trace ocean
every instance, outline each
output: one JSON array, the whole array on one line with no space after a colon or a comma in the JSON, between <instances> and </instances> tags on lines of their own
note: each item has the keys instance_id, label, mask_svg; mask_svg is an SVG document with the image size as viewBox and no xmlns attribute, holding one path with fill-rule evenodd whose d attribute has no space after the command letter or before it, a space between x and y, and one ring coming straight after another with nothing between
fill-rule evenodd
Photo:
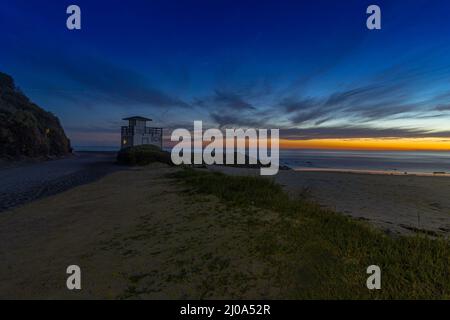
<instances>
[{"instance_id":1,"label":"ocean","mask_svg":"<svg viewBox=\"0 0 450 320\"><path fill-rule=\"evenodd\" d=\"M118 146L73 146L74 151L77 152L116 152L120 150L120 147Z\"/></svg>"},{"instance_id":2,"label":"ocean","mask_svg":"<svg viewBox=\"0 0 450 320\"><path fill-rule=\"evenodd\" d=\"M296 170L330 170L380 172L387 173L423 173L430 174L438 172L450 174L450 152L423 152L419 151L415 152L393 151L359 151L337 150L316 150L301 149L297 150L280 150L280 163L288 166ZM83 146L85 147L74 147L75 151L118 151L119 147L114 146L96 147Z\"/></svg>"},{"instance_id":3,"label":"ocean","mask_svg":"<svg viewBox=\"0 0 450 320\"><path fill-rule=\"evenodd\" d=\"M280 161L284 164L296 170L349 170L391 173L446 173L450 173L450 152L422 152L376 151L309 150L305 150L280 150Z\"/></svg>"}]
</instances>

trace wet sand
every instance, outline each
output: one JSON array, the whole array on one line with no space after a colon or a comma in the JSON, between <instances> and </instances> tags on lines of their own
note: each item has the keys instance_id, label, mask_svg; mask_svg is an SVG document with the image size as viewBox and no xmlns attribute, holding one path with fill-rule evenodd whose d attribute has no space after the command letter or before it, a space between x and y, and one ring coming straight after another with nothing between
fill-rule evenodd
<instances>
[{"instance_id":1,"label":"wet sand","mask_svg":"<svg viewBox=\"0 0 450 320\"><path fill-rule=\"evenodd\" d=\"M17 207L24 204L68 190L76 186L92 182L108 174L125 168L115 164L116 152L79 152L72 156L61 159L48 161L29 163L19 163L11 166L11 164L0 167L0 212Z\"/></svg>"},{"instance_id":2,"label":"wet sand","mask_svg":"<svg viewBox=\"0 0 450 320\"><path fill-rule=\"evenodd\" d=\"M300 197L310 199L317 202L323 206L337 211L343 214L368 221L374 225L390 233L399 234L412 234L418 231L433 235L450 236L450 177L444 176L434 176L375 174L342 172L317 171L299 171L287 170L280 172L274 179L279 183L294 197ZM215 166L211 168L228 174L247 175L259 175L259 170Z\"/></svg>"}]
</instances>

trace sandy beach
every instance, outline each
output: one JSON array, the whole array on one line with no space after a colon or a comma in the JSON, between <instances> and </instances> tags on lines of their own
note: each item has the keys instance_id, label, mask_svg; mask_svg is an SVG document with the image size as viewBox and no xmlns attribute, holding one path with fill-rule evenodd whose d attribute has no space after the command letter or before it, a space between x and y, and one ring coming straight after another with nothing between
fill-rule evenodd
<instances>
[{"instance_id":1,"label":"sandy beach","mask_svg":"<svg viewBox=\"0 0 450 320\"><path fill-rule=\"evenodd\" d=\"M346 215L365 220L388 232L396 234L410 234L420 231L432 235L443 235L448 236L450 232L450 177L444 176L431 176L379 174L373 174L357 172L305 171L283 170L273 179L280 184L294 197L305 197L317 202L323 206L329 208ZM234 175L259 175L259 170L215 166L211 169Z\"/></svg>"},{"instance_id":2,"label":"sandy beach","mask_svg":"<svg viewBox=\"0 0 450 320\"><path fill-rule=\"evenodd\" d=\"M116 154L113 152L79 152L64 158L50 161L46 161L25 163L4 163L0 168L0 212L46 197L68 190L76 186L92 182L108 174L125 168L115 164L115 158Z\"/></svg>"},{"instance_id":3,"label":"sandy beach","mask_svg":"<svg viewBox=\"0 0 450 320\"><path fill-rule=\"evenodd\" d=\"M143 299L259 298L276 296L278 285L265 275L267 267L256 255L254 247L239 245L248 242L260 231L247 232L246 217L238 212L224 214L225 208L214 199L199 197L188 197L184 192L185 188L164 176L179 169L157 164L148 167L115 172L95 182L77 187L0 214L0 299ZM74 264L81 266L83 274L83 291L71 293L66 287L66 267ZM274 216L259 211L257 219L269 221Z\"/></svg>"},{"instance_id":4,"label":"sandy beach","mask_svg":"<svg viewBox=\"0 0 450 320\"><path fill-rule=\"evenodd\" d=\"M216 299L231 298L250 299L294 297L292 285L299 285L288 277L279 278L278 270L283 266L299 267L299 261L305 261L299 279L309 284L309 269L317 263L307 261L320 258L311 246L312 254L309 258L291 257L281 246L271 254L274 244L260 247L269 238L276 244L285 227L277 212L259 208L229 208L215 197L195 193L167 175L181 170L162 164L156 163L149 166L114 172L94 182L76 186L55 195L49 196L4 212L0 214L0 298L11 299L83 299ZM292 198L302 197L356 218L365 220L389 233L412 234L419 229L433 235L448 234L450 226L449 201L450 179L442 177L393 176L316 172L298 172L287 170L279 173L275 178L289 193ZM71 292L65 286L67 265L81 265L83 272L83 291ZM221 170L233 175L258 175L259 170L213 167L209 170ZM335 296L340 293L323 291L318 296ZM316 243L313 234L305 240Z\"/></svg>"}]
</instances>

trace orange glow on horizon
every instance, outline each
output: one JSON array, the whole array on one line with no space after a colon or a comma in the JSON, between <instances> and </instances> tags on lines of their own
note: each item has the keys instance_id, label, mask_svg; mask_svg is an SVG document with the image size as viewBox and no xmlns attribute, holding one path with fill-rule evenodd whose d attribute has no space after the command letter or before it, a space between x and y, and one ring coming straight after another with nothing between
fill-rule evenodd
<instances>
[{"instance_id":1,"label":"orange glow on horizon","mask_svg":"<svg viewBox=\"0 0 450 320\"><path fill-rule=\"evenodd\" d=\"M280 149L325 149L358 150L387 150L410 151L450 151L450 138L394 138L390 139L360 138L354 138L352 139L322 139L300 140L296 140L280 139Z\"/></svg>"},{"instance_id":2,"label":"orange glow on horizon","mask_svg":"<svg viewBox=\"0 0 450 320\"><path fill-rule=\"evenodd\" d=\"M301 140L279 139L279 145L280 149L327 149L348 150L399 151L450 151L450 138L365 138L348 138L344 139L319 139ZM180 142L168 142L167 140L166 145L172 147ZM270 138L267 142L263 141L258 141L261 143L265 144L265 142L270 149ZM210 144L208 140L201 143L204 147ZM185 141L185 147L189 147L192 141ZM246 148L249 148L249 141L246 139ZM222 141L224 147L229 141ZM233 141L229 144L232 145Z\"/></svg>"}]
</instances>

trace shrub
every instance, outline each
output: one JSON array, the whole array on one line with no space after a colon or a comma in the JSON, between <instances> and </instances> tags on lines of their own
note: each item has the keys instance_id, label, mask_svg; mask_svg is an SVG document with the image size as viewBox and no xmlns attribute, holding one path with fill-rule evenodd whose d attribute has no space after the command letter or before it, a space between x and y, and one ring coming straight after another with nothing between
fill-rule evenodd
<instances>
[{"instance_id":1,"label":"shrub","mask_svg":"<svg viewBox=\"0 0 450 320\"><path fill-rule=\"evenodd\" d=\"M140 166L148 165L148 164L156 162L166 163L167 164L172 165L171 157L169 153L163 150L156 146L150 145L140 145L142 146L128 147L123 149L118 153L117 158L118 163L123 165Z\"/></svg>"}]
</instances>

